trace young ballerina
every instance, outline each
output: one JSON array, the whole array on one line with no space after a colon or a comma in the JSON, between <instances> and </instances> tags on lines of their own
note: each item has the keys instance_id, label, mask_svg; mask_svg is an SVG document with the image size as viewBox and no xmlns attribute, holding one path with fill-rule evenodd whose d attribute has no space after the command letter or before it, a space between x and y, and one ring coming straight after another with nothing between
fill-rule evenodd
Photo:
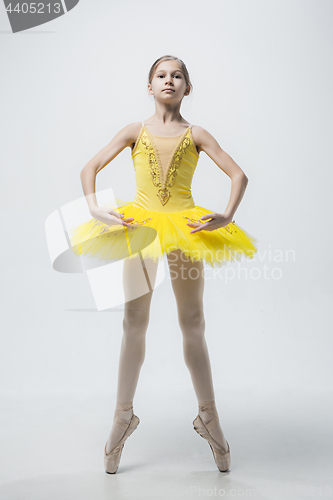
<instances>
[{"instance_id":1,"label":"young ballerina","mask_svg":"<svg viewBox=\"0 0 333 500\"><path fill-rule=\"evenodd\" d=\"M203 302L204 280L204 262L216 267L245 256L250 259L257 252L256 239L235 223L233 217L243 197L248 181L243 171L221 147L211 134L201 127L189 124L180 114L182 99L190 93L192 86L186 66L181 60L173 56L163 56L155 61L149 72L148 89L155 101L155 114L143 122L132 123L124 128L82 169L81 176L82 185L93 218L75 228L71 241L75 252L111 260L124 258L123 278L125 301L122 339L118 373L117 398L112 429L104 449L104 466L107 473L117 472L125 441L139 425L139 419L133 412L133 401L145 353L146 334L158 263L165 252L167 257L173 291L175 295L180 328L182 332L184 360L189 370L198 402L198 414L193 423L195 431L209 442L218 469L222 472L230 469L230 448L221 428L216 407L209 355L205 338L205 326ZM118 211L98 206L95 194L95 179L97 174L126 147L131 148L137 183L137 193L132 203L118 207ZM224 212L218 213L195 205L191 192L191 182L201 150L205 152L232 180L230 199ZM137 298L130 300L139 258L142 263L150 292L141 293ZM146 234L131 229L143 227L154 228L158 237L149 246ZM125 233L127 238L118 238Z\"/></svg>"}]
</instances>

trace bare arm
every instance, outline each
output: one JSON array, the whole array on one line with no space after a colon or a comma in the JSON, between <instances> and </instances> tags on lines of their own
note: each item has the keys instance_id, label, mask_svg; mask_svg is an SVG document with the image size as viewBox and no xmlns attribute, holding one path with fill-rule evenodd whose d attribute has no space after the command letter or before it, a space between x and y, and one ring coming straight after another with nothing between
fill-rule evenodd
<instances>
[{"instance_id":1,"label":"bare arm","mask_svg":"<svg viewBox=\"0 0 333 500\"><path fill-rule=\"evenodd\" d=\"M108 144L93 157L84 167L81 171L80 175L83 191L86 197L90 212L93 217L109 225L115 222L119 224L119 220L114 220L121 218L120 214L113 210L98 206L95 191L96 177L97 173L103 169L107 165L126 147L130 147L135 141L135 139L138 134L138 123L133 123L126 126L115 135L109 144ZM129 225L126 221L134 220L132 219L123 219L122 223L127 226Z\"/></svg>"},{"instance_id":2,"label":"bare arm","mask_svg":"<svg viewBox=\"0 0 333 500\"><path fill-rule=\"evenodd\" d=\"M213 220L203 225L202 224L188 223L188 225L198 228L190 233L196 232L202 229L213 230L226 225L231 222L238 207L244 195L248 182L248 178L239 166L220 146L214 137L206 130L198 126L193 126L193 138L200 151L204 151L216 164L222 170L229 176L232 182L230 197L226 208L223 214L219 214L215 213L206 215L201 218L202 220L213 219Z\"/></svg>"}]
</instances>

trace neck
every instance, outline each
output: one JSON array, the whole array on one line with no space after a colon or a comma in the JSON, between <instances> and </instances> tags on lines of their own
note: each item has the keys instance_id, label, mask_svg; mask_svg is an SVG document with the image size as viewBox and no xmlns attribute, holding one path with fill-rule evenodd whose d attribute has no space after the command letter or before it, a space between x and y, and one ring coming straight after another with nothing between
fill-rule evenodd
<instances>
[{"instance_id":1,"label":"neck","mask_svg":"<svg viewBox=\"0 0 333 500\"><path fill-rule=\"evenodd\" d=\"M184 120L180 113L180 103L173 105L166 105L156 101L155 104L155 112L153 116L152 115L152 120L158 122L162 123L165 125L171 124L169 123L174 122L182 123Z\"/></svg>"}]
</instances>

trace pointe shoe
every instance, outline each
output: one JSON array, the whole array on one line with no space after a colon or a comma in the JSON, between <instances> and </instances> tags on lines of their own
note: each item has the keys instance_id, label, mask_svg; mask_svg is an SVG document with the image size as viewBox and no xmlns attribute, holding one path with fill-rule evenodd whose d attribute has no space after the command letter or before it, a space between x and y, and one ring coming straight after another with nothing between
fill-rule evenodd
<instances>
[{"instance_id":1,"label":"pointe shoe","mask_svg":"<svg viewBox=\"0 0 333 500\"><path fill-rule=\"evenodd\" d=\"M106 451L107 441L104 449L104 467L106 472L110 474L114 474L117 472L119 465L123 448L126 440L134 431L140 423L140 419L133 413L133 414L129 423L127 423L121 419L118 415L115 416L114 421L124 432L123 436L121 438L118 442L116 446L108 453ZM125 411L132 408L128 407L119 411ZM121 405L118 402L117 405Z\"/></svg>"},{"instance_id":2,"label":"pointe shoe","mask_svg":"<svg viewBox=\"0 0 333 500\"><path fill-rule=\"evenodd\" d=\"M210 433L218 424L219 420L217 411L215 406L215 402L213 401L207 404L203 404L199 403L199 410L205 410L213 416L212 420L205 424L199 415L193 420L194 429L200 436L207 440L209 444L213 454L216 465L220 472L227 472L229 469L231 464L230 451L229 443L226 440L228 447L227 452L223 449L219 443L212 437Z\"/></svg>"}]
</instances>

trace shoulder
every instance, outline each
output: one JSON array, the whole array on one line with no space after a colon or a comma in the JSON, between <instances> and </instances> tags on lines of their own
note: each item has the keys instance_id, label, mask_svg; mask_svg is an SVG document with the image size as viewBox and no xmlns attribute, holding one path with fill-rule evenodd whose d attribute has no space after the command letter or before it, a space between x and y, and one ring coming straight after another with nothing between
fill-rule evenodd
<instances>
[{"instance_id":1,"label":"shoulder","mask_svg":"<svg viewBox=\"0 0 333 500\"><path fill-rule=\"evenodd\" d=\"M128 146L133 147L138 137L142 127L142 122L132 122L124 127L118 132L117 136L123 140L126 144Z\"/></svg>"},{"instance_id":2,"label":"shoulder","mask_svg":"<svg viewBox=\"0 0 333 500\"><path fill-rule=\"evenodd\" d=\"M193 139L197 147L198 151L198 152L205 151L207 147L207 146L211 145L216 144L217 141L215 139L207 130L200 126L196 125L192 125L192 133Z\"/></svg>"},{"instance_id":3,"label":"shoulder","mask_svg":"<svg viewBox=\"0 0 333 500\"><path fill-rule=\"evenodd\" d=\"M142 122L132 122L124 127L122 130L122 132L130 138L134 138L137 137L142 127Z\"/></svg>"}]
</instances>

